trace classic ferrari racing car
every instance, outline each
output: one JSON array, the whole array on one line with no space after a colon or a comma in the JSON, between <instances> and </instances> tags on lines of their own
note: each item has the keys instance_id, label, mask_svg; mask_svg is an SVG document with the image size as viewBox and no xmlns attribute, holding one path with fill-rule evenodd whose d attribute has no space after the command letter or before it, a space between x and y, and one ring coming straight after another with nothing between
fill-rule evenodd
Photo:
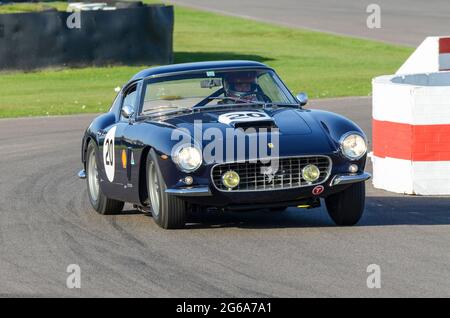
<instances>
[{"instance_id":1,"label":"classic ferrari racing car","mask_svg":"<svg viewBox=\"0 0 450 318\"><path fill-rule=\"evenodd\" d=\"M103 214L121 213L125 202L132 203L137 209L150 212L158 225L165 229L185 227L187 212L193 211L199 213L208 209L243 211L263 209L278 211L291 207L314 208L324 202L331 217L337 225L355 225L363 215L365 200L365 181L371 177L364 171L368 144L364 132L352 121L331 112L305 109L306 94L292 95L273 69L263 64L250 61L221 61L181 64L157 67L144 70L135 75L119 92L109 111L95 118L87 129L82 140L81 153L83 168L79 174L80 178L86 178L89 200L96 211Z\"/></svg>"}]
</instances>

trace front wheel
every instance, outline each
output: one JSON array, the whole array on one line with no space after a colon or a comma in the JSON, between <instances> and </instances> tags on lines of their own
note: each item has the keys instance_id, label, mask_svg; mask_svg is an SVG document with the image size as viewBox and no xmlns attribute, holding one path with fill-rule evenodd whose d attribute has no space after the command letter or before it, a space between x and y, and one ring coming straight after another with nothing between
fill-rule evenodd
<instances>
[{"instance_id":1,"label":"front wheel","mask_svg":"<svg viewBox=\"0 0 450 318\"><path fill-rule=\"evenodd\" d=\"M352 185L343 191L325 198L325 202L327 207L328 213L335 223L340 226L348 226L355 225L361 218L364 210L365 202L365 182L361 182Z\"/></svg>"},{"instance_id":2,"label":"front wheel","mask_svg":"<svg viewBox=\"0 0 450 318\"><path fill-rule=\"evenodd\" d=\"M167 188L158 165L157 156L154 150L152 148L148 154L147 163L147 185L148 193L151 205L152 216L156 223L161 227L165 229L171 229L182 228L185 226L186 212L186 203L182 200L175 196L169 195L165 192Z\"/></svg>"},{"instance_id":3,"label":"front wheel","mask_svg":"<svg viewBox=\"0 0 450 318\"><path fill-rule=\"evenodd\" d=\"M117 214L121 212L124 206L124 202L111 199L106 196L102 191L99 184L99 180L97 164L96 155L97 148L95 143L91 141L88 146L87 153L86 171L87 179L86 177L88 191L88 195L92 206L98 213L103 214Z\"/></svg>"}]
</instances>

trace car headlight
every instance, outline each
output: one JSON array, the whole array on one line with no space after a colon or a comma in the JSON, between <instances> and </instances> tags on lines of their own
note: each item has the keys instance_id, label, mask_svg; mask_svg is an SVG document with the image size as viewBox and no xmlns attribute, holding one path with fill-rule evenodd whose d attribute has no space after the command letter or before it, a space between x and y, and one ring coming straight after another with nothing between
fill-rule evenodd
<instances>
[{"instance_id":1,"label":"car headlight","mask_svg":"<svg viewBox=\"0 0 450 318\"><path fill-rule=\"evenodd\" d=\"M187 172L192 172L198 169L202 163L202 154L198 148L188 145L187 146L183 146L179 148L174 152L173 156L173 160L182 171Z\"/></svg>"},{"instance_id":2,"label":"car headlight","mask_svg":"<svg viewBox=\"0 0 450 318\"><path fill-rule=\"evenodd\" d=\"M367 145L365 139L360 134L356 133L348 133L341 138L341 150L344 156L351 160L357 160L364 156L367 151Z\"/></svg>"}]
</instances>

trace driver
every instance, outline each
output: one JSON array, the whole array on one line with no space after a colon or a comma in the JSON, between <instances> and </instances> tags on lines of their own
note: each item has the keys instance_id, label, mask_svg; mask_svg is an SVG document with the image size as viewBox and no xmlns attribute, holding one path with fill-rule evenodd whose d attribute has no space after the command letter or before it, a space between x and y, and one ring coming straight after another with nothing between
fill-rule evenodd
<instances>
[{"instance_id":1,"label":"driver","mask_svg":"<svg viewBox=\"0 0 450 318\"><path fill-rule=\"evenodd\" d=\"M242 72L235 72L225 75L223 87L225 92L223 96L239 99L248 102L258 101L257 94L257 79L256 72L252 71L248 71Z\"/></svg>"}]
</instances>

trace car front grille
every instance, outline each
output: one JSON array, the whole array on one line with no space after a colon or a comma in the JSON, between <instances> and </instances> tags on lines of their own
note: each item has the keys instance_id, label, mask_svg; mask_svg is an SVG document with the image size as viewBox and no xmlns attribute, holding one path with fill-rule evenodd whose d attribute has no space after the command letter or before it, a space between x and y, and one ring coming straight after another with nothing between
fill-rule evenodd
<instances>
[{"instance_id":1,"label":"car front grille","mask_svg":"<svg viewBox=\"0 0 450 318\"><path fill-rule=\"evenodd\" d=\"M278 158L278 170L274 171L270 168L271 164L259 161L255 162L238 162L218 164L213 167L211 172L213 183L218 190L229 191L253 191L278 190L296 188L320 184L328 179L331 169L331 159L326 156L305 156L301 157ZM320 169L320 175L319 179L312 183L305 181L302 176L302 169L309 164L314 164ZM238 173L240 177L240 182L238 186L232 189L228 189L222 182L222 174L230 170L232 170Z\"/></svg>"}]
</instances>

